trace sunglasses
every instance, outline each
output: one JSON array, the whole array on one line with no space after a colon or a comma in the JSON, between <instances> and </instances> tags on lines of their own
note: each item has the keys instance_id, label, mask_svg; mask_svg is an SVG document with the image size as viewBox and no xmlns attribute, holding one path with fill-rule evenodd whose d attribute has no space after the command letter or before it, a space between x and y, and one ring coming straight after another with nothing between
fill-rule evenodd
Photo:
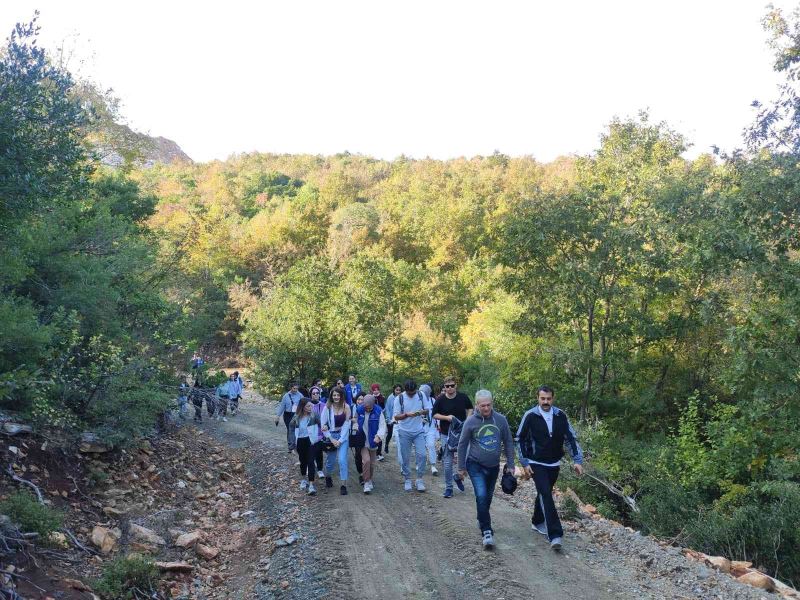
<instances>
[{"instance_id":1,"label":"sunglasses","mask_svg":"<svg viewBox=\"0 0 800 600\"><path fill-rule=\"evenodd\" d=\"M457 386L454 384L446 384L442 387L447 388L454 388Z\"/></svg>"}]
</instances>

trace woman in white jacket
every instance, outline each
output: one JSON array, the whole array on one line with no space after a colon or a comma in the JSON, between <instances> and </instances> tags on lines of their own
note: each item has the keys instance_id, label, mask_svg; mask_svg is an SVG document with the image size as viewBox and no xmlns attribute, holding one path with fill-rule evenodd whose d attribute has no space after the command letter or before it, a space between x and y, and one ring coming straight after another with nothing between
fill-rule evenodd
<instances>
[{"instance_id":1,"label":"woman in white jacket","mask_svg":"<svg viewBox=\"0 0 800 600\"><path fill-rule=\"evenodd\" d=\"M438 471L436 464L437 453L436 448L436 442L439 438L439 433L436 422L432 417L432 411L429 409L426 421L425 430L426 449L428 454L428 461L431 466L431 474L437 477ZM428 384L422 384L419 389L420 393L425 396L427 405L433 406L434 401L431 397L432 390Z\"/></svg>"}]
</instances>

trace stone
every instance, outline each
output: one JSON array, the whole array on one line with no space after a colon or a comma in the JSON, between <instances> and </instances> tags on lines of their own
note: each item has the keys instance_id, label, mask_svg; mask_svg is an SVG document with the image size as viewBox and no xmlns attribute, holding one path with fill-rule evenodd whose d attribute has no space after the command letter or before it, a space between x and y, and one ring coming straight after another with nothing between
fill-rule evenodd
<instances>
[{"instance_id":1,"label":"stone","mask_svg":"<svg viewBox=\"0 0 800 600\"><path fill-rule=\"evenodd\" d=\"M96 454L109 452L112 448L108 445L101 442L97 436L97 435L92 432L84 432L81 436L79 447L79 451L83 453L94 453Z\"/></svg>"},{"instance_id":2,"label":"stone","mask_svg":"<svg viewBox=\"0 0 800 600\"><path fill-rule=\"evenodd\" d=\"M240 512L238 511L233 511L230 516L233 519L238 519L240 516Z\"/></svg>"},{"instance_id":3,"label":"stone","mask_svg":"<svg viewBox=\"0 0 800 600\"><path fill-rule=\"evenodd\" d=\"M166 540L152 530L137 524L131 522L130 527L130 532L132 537L138 541L161 546L166 545Z\"/></svg>"},{"instance_id":4,"label":"stone","mask_svg":"<svg viewBox=\"0 0 800 600\"><path fill-rule=\"evenodd\" d=\"M2 429L5 434L13 436L19 434L25 434L32 433L33 430L31 426L8 422L2 424Z\"/></svg>"},{"instance_id":5,"label":"stone","mask_svg":"<svg viewBox=\"0 0 800 600\"><path fill-rule=\"evenodd\" d=\"M80 581L76 579L66 578L62 579L62 583L73 589L80 591L92 592L92 588Z\"/></svg>"},{"instance_id":6,"label":"stone","mask_svg":"<svg viewBox=\"0 0 800 600\"><path fill-rule=\"evenodd\" d=\"M754 587L762 589L769 592L774 591L775 587L774 581L766 575L757 571L751 571L736 578L740 582L745 583Z\"/></svg>"},{"instance_id":7,"label":"stone","mask_svg":"<svg viewBox=\"0 0 800 600\"><path fill-rule=\"evenodd\" d=\"M298 537L295 533L277 541L275 545L280 547L284 546L288 546L293 544L297 541Z\"/></svg>"},{"instance_id":8,"label":"stone","mask_svg":"<svg viewBox=\"0 0 800 600\"><path fill-rule=\"evenodd\" d=\"M187 487L187 486L186 482L182 480L178 480L177 485L178 488L183 489Z\"/></svg>"},{"instance_id":9,"label":"stone","mask_svg":"<svg viewBox=\"0 0 800 600\"><path fill-rule=\"evenodd\" d=\"M110 506L106 506L102 509L104 514L111 517L116 518L120 518L124 517L128 512L125 510Z\"/></svg>"},{"instance_id":10,"label":"stone","mask_svg":"<svg viewBox=\"0 0 800 600\"><path fill-rule=\"evenodd\" d=\"M69 548L70 544L65 534L61 532L51 532L48 537L49 543L57 547L64 549Z\"/></svg>"},{"instance_id":11,"label":"stone","mask_svg":"<svg viewBox=\"0 0 800 600\"><path fill-rule=\"evenodd\" d=\"M718 556L706 556L705 560L712 566L718 570L724 573L730 573L732 565L730 560L724 557Z\"/></svg>"},{"instance_id":12,"label":"stone","mask_svg":"<svg viewBox=\"0 0 800 600\"><path fill-rule=\"evenodd\" d=\"M217 494L217 498L222 499L231 499L232 497L230 493L225 492L221 492Z\"/></svg>"},{"instance_id":13,"label":"stone","mask_svg":"<svg viewBox=\"0 0 800 600\"><path fill-rule=\"evenodd\" d=\"M194 566L188 563L184 562L155 562L156 567L163 571L184 572L191 572L194 568Z\"/></svg>"},{"instance_id":14,"label":"stone","mask_svg":"<svg viewBox=\"0 0 800 600\"><path fill-rule=\"evenodd\" d=\"M179 535L175 541L175 546L183 548L188 548L194 545L203 539L203 534L201 530L197 530Z\"/></svg>"},{"instance_id":15,"label":"stone","mask_svg":"<svg viewBox=\"0 0 800 600\"><path fill-rule=\"evenodd\" d=\"M100 526L95 526L92 531L91 538L92 543L100 549L101 553L106 554L110 553L115 547L121 536L121 532L117 529L111 529Z\"/></svg>"},{"instance_id":16,"label":"stone","mask_svg":"<svg viewBox=\"0 0 800 600\"><path fill-rule=\"evenodd\" d=\"M596 507L590 504L586 504L582 507L585 512L586 512L590 514L595 514L598 512L597 511Z\"/></svg>"},{"instance_id":17,"label":"stone","mask_svg":"<svg viewBox=\"0 0 800 600\"><path fill-rule=\"evenodd\" d=\"M195 550L198 555L207 560L211 560L217 557L219 553L219 549L199 543L195 545Z\"/></svg>"}]
</instances>

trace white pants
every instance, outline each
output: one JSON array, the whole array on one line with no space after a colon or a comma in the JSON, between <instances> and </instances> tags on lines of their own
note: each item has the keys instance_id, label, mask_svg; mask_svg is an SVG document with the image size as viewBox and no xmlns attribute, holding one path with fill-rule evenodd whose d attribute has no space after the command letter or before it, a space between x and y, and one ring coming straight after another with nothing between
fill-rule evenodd
<instances>
[{"instance_id":1,"label":"white pants","mask_svg":"<svg viewBox=\"0 0 800 600\"><path fill-rule=\"evenodd\" d=\"M433 424L426 426L425 436L425 440L429 463L434 467L436 464L436 442L439 438L439 432Z\"/></svg>"}]
</instances>

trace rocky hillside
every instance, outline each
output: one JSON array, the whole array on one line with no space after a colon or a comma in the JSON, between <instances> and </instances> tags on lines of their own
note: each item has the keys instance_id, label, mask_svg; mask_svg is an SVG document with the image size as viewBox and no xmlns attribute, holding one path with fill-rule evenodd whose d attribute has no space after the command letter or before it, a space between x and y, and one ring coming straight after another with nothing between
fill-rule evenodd
<instances>
[{"instance_id":1,"label":"rocky hillside","mask_svg":"<svg viewBox=\"0 0 800 600\"><path fill-rule=\"evenodd\" d=\"M177 162L193 162L191 158L185 153L175 141L162 137L152 137L133 130L126 125L113 123L113 131L106 131L92 140L101 163L108 166L120 167L129 162L139 166L148 168L158 163L169 164Z\"/></svg>"}]
</instances>

